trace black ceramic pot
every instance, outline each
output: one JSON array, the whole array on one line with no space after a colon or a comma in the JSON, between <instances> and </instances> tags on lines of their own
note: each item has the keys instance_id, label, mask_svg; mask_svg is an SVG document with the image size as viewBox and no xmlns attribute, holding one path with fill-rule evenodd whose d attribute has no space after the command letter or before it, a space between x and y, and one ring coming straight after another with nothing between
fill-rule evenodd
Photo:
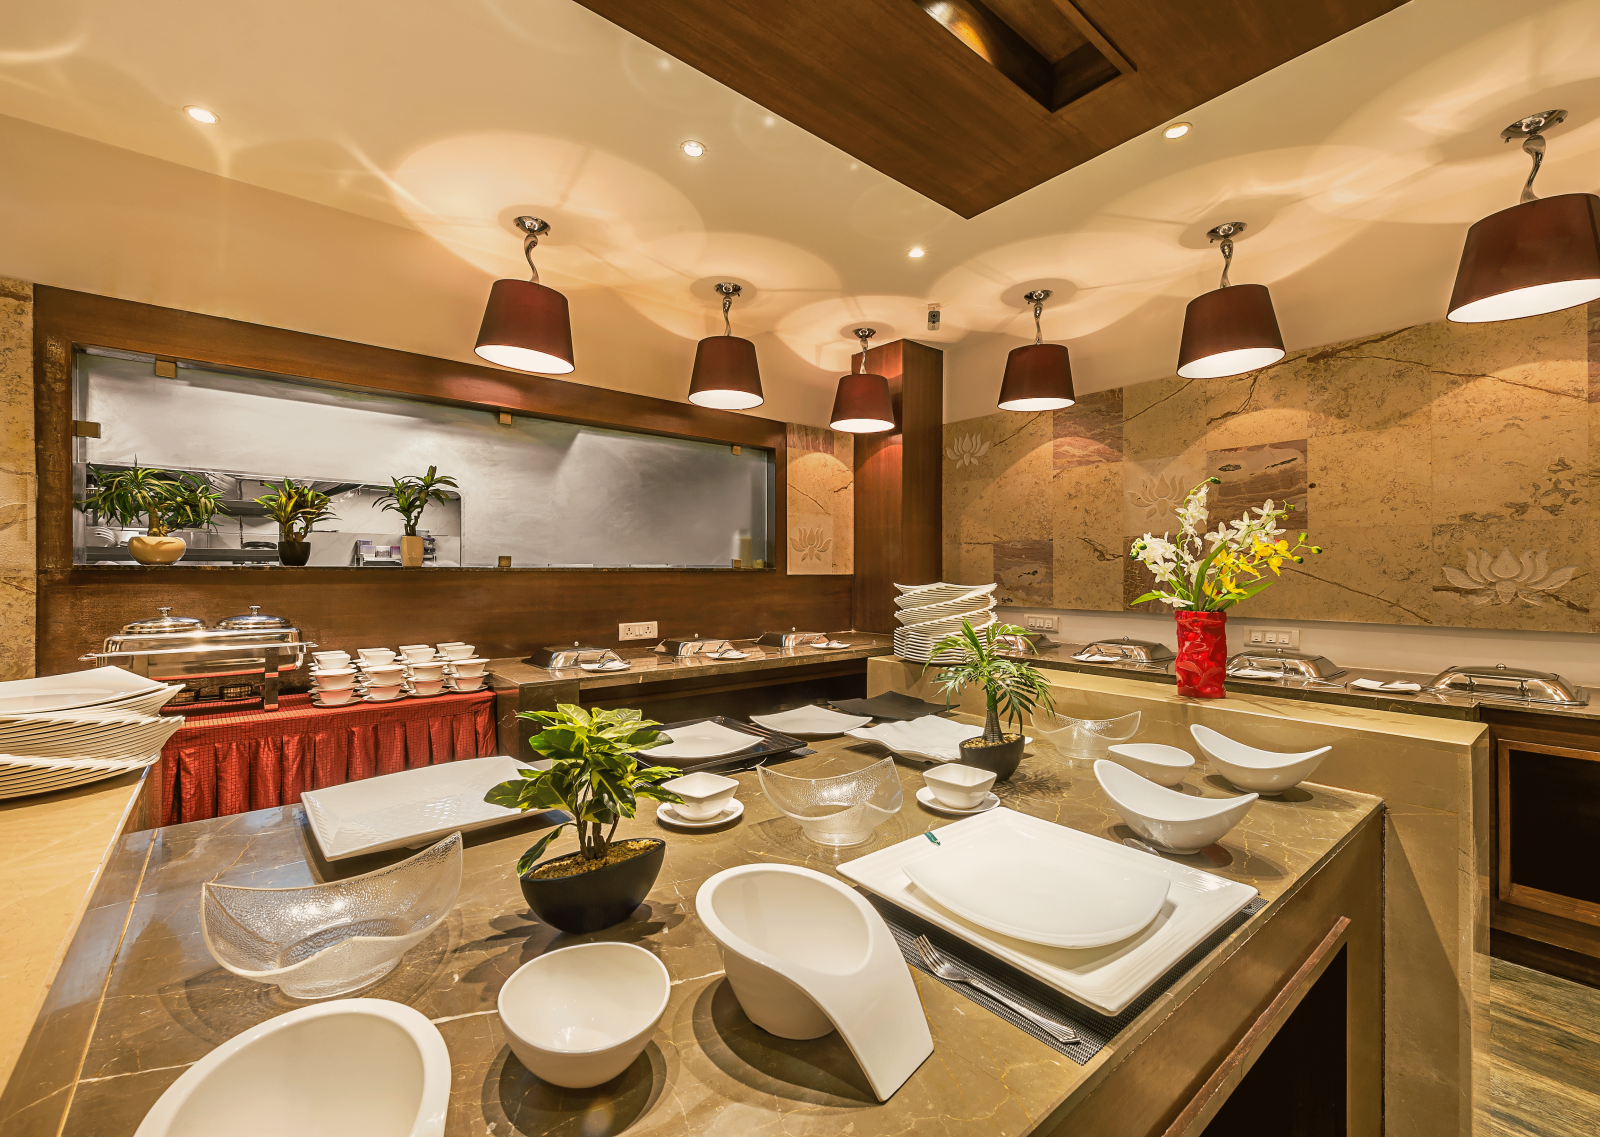
<instances>
[{"instance_id":1,"label":"black ceramic pot","mask_svg":"<svg viewBox=\"0 0 1600 1137\"><path fill-rule=\"evenodd\" d=\"M307 564L311 551L310 541L284 541L280 540L277 545L278 553L281 566L302 567Z\"/></svg>"},{"instance_id":2,"label":"black ceramic pot","mask_svg":"<svg viewBox=\"0 0 1600 1137\"><path fill-rule=\"evenodd\" d=\"M531 875L520 876L521 890L532 912L541 920L565 932L586 933L603 929L624 921L644 899L655 882L664 860L665 841L650 838L654 847L625 861L566 877L536 878Z\"/></svg>"},{"instance_id":3,"label":"black ceramic pot","mask_svg":"<svg viewBox=\"0 0 1600 1137\"><path fill-rule=\"evenodd\" d=\"M983 745L981 737L962 741L959 746L961 764L995 772L997 781L1007 781L1015 771L1023 756L1025 741L1023 735L1006 733L1004 743Z\"/></svg>"}]
</instances>

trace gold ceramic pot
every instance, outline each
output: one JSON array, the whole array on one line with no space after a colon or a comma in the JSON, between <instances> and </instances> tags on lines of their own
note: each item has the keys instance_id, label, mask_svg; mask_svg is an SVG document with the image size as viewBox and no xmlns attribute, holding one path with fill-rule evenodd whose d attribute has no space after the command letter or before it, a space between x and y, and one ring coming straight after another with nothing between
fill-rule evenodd
<instances>
[{"instance_id":1,"label":"gold ceramic pot","mask_svg":"<svg viewBox=\"0 0 1600 1137\"><path fill-rule=\"evenodd\" d=\"M130 555L142 565L169 565L180 559L186 551L186 542L181 538L170 536L151 536L137 535L130 538L127 545Z\"/></svg>"},{"instance_id":2,"label":"gold ceramic pot","mask_svg":"<svg viewBox=\"0 0 1600 1137\"><path fill-rule=\"evenodd\" d=\"M425 539L420 536L402 536L401 541L401 553L402 567L422 567L425 551Z\"/></svg>"}]
</instances>

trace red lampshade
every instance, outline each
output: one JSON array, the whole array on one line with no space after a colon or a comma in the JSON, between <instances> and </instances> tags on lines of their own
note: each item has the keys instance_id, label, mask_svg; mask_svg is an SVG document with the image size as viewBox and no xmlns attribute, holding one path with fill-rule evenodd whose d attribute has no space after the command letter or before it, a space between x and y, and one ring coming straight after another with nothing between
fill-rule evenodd
<instances>
[{"instance_id":1,"label":"red lampshade","mask_svg":"<svg viewBox=\"0 0 1600 1137\"><path fill-rule=\"evenodd\" d=\"M568 301L562 293L528 280L502 279L493 283L474 351L481 357L493 363L518 370L548 374L567 374L575 369Z\"/></svg>"},{"instance_id":2,"label":"red lampshade","mask_svg":"<svg viewBox=\"0 0 1600 1137\"><path fill-rule=\"evenodd\" d=\"M833 429L851 433L874 433L889 430L895 426L894 412L887 379L883 375L855 373L841 377L829 422Z\"/></svg>"},{"instance_id":3,"label":"red lampshade","mask_svg":"<svg viewBox=\"0 0 1600 1137\"><path fill-rule=\"evenodd\" d=\"M1074 405L1075 399L1068 348L1061 344L1036 343L1014 349L1009 353L998 402L999 409L1010 411L1038 411L1059 409Z\"/></svg>"},{"instance_id":4,"label":"red lampshade","mask_svg":"<svg viewBox=\"0 0 1600 1137\"><path fill-rule=\"evenodd\" d=\"M723 409L742 410L760 406L764 400L755 347L751 341L729 335L707 337L699 342L688 397L690 402L700 406Z\"/></svg>"},{"instance_id":5,"label":"red lampshade","mask_svg":"<svg viewBox=\"0 0 1600 1137\"><path fill-rule=\"evenodd\" d=\"M1514 319L1561 310L1600 298L1600 195L1573 193L1524 202L1485 217L1470 227L1448 309L1448 319L1459 322L1484 322Z\"/></svg>"},{"instance_id":6,"label":"red lampshade","mask_svg":"<svg viewBox=\"0 0 1600 1137\"><path fill-rule=\"evenodd\" d=\"M1239 284L1210 291L1193 299L1186 308L1177 375L1187 378L1211 378L1238 375L1273 363L1284 357L1285 351L1268 288L1259 284Z\"/></svg>"}]
</instances>

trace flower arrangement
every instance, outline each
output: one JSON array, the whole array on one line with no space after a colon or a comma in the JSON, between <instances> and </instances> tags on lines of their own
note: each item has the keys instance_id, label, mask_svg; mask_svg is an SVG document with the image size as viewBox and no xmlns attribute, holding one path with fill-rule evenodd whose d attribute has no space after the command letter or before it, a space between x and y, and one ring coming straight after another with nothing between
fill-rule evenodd
<instances>
[{"instance_id":1,"label":"flower arrangement","mask_svg":"<svg viewBox=\"0 0 1600 1137\"><path fill-rule=\"evenodd\" d=\"M1263 591L1279 578L1284 562L1303 563L1305 553L1320 554L1323 549L1306 543L1306 534L1301 532L1293 545L1281 535L1285 532L1277 522L1294 508L1289 502L1277 505L1270 499L1235 521L1219 523L1215 530L1206 532L1209 515L1206 504L1210 486L1221 483L1212 476L1191 490L1176 512L1182 529L1177 541L1147 533L1133 542L1129 554L1153 573L1159 587L1135 599L1134 604L1160 599L1177 610L1220 612Z\"/></svg>"}]
</instances>

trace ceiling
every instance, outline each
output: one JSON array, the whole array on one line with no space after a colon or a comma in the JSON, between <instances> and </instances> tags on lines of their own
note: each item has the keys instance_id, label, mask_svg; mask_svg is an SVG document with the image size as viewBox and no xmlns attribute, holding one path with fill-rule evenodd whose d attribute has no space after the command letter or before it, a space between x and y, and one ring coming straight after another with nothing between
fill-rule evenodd
<instances>
[{"instance_id":1,"label":"ceiling","mask_svg":"<svg viewBox=\"0 0 1600 1137\"><path fill-rule=\"evenodd\" d=\"M405 21L379 0L319 2L53 0L49 5L11 5L0 28L0 113L305 201L424 242L461 270L413 285L420 306L460 310L445 333L371 333L324 312L306 329L467 360L489 278L526 273L510 219L531 211L553 223L538 258L543 279L569 293L576 321L604 319L620 339L643 327L670 358L659 393L681 399L695 340L720 328L711 286L724 278L744 285L734 329L757 340L770 395L764 414L822 423L860 323L947 350L947 419L991 412L1005 351L1033 336L1022 293L1051 287L1043 334L1070 344L1081 390L1155 379L1172 372L1185 302L1215 284L1220 258L1203 233L1219 221L1246 220L1232 279L1271 284L1288 346L1307 346L1441 317L1466 227L1480 215L1515 203L1527 159L1497 138L1503 125L1528 112L1564 105L1573 116L1551 134L1541 193L1593 190L1600 179L1600 0L1415 0L1183 114L1195 129L1174 142L1151 129L968 220L569 0L464 0L406 7ZM123 238L79 217L74 232L0 234L0 272L80 288L82 260L117 258ZM165 304L132 269L106 275L105 292ZM201 308L294 328L268 298L253 307ZM578 381L626 387L623 363L586 371L580 337ZM334 263L337 225L328 224L329 262L303 271L342 271L360 289L362 265ZM213 108L223 121L202 127L180 113L186 103ZM45 251L24 266L10 259L25 236ZM942 329L926 331L928 305L941 304ZM685 158L680 141L705 142L705 157ZM140 217L130 214L122 231L131 245Z\"/></svg>"}]
</instances>

